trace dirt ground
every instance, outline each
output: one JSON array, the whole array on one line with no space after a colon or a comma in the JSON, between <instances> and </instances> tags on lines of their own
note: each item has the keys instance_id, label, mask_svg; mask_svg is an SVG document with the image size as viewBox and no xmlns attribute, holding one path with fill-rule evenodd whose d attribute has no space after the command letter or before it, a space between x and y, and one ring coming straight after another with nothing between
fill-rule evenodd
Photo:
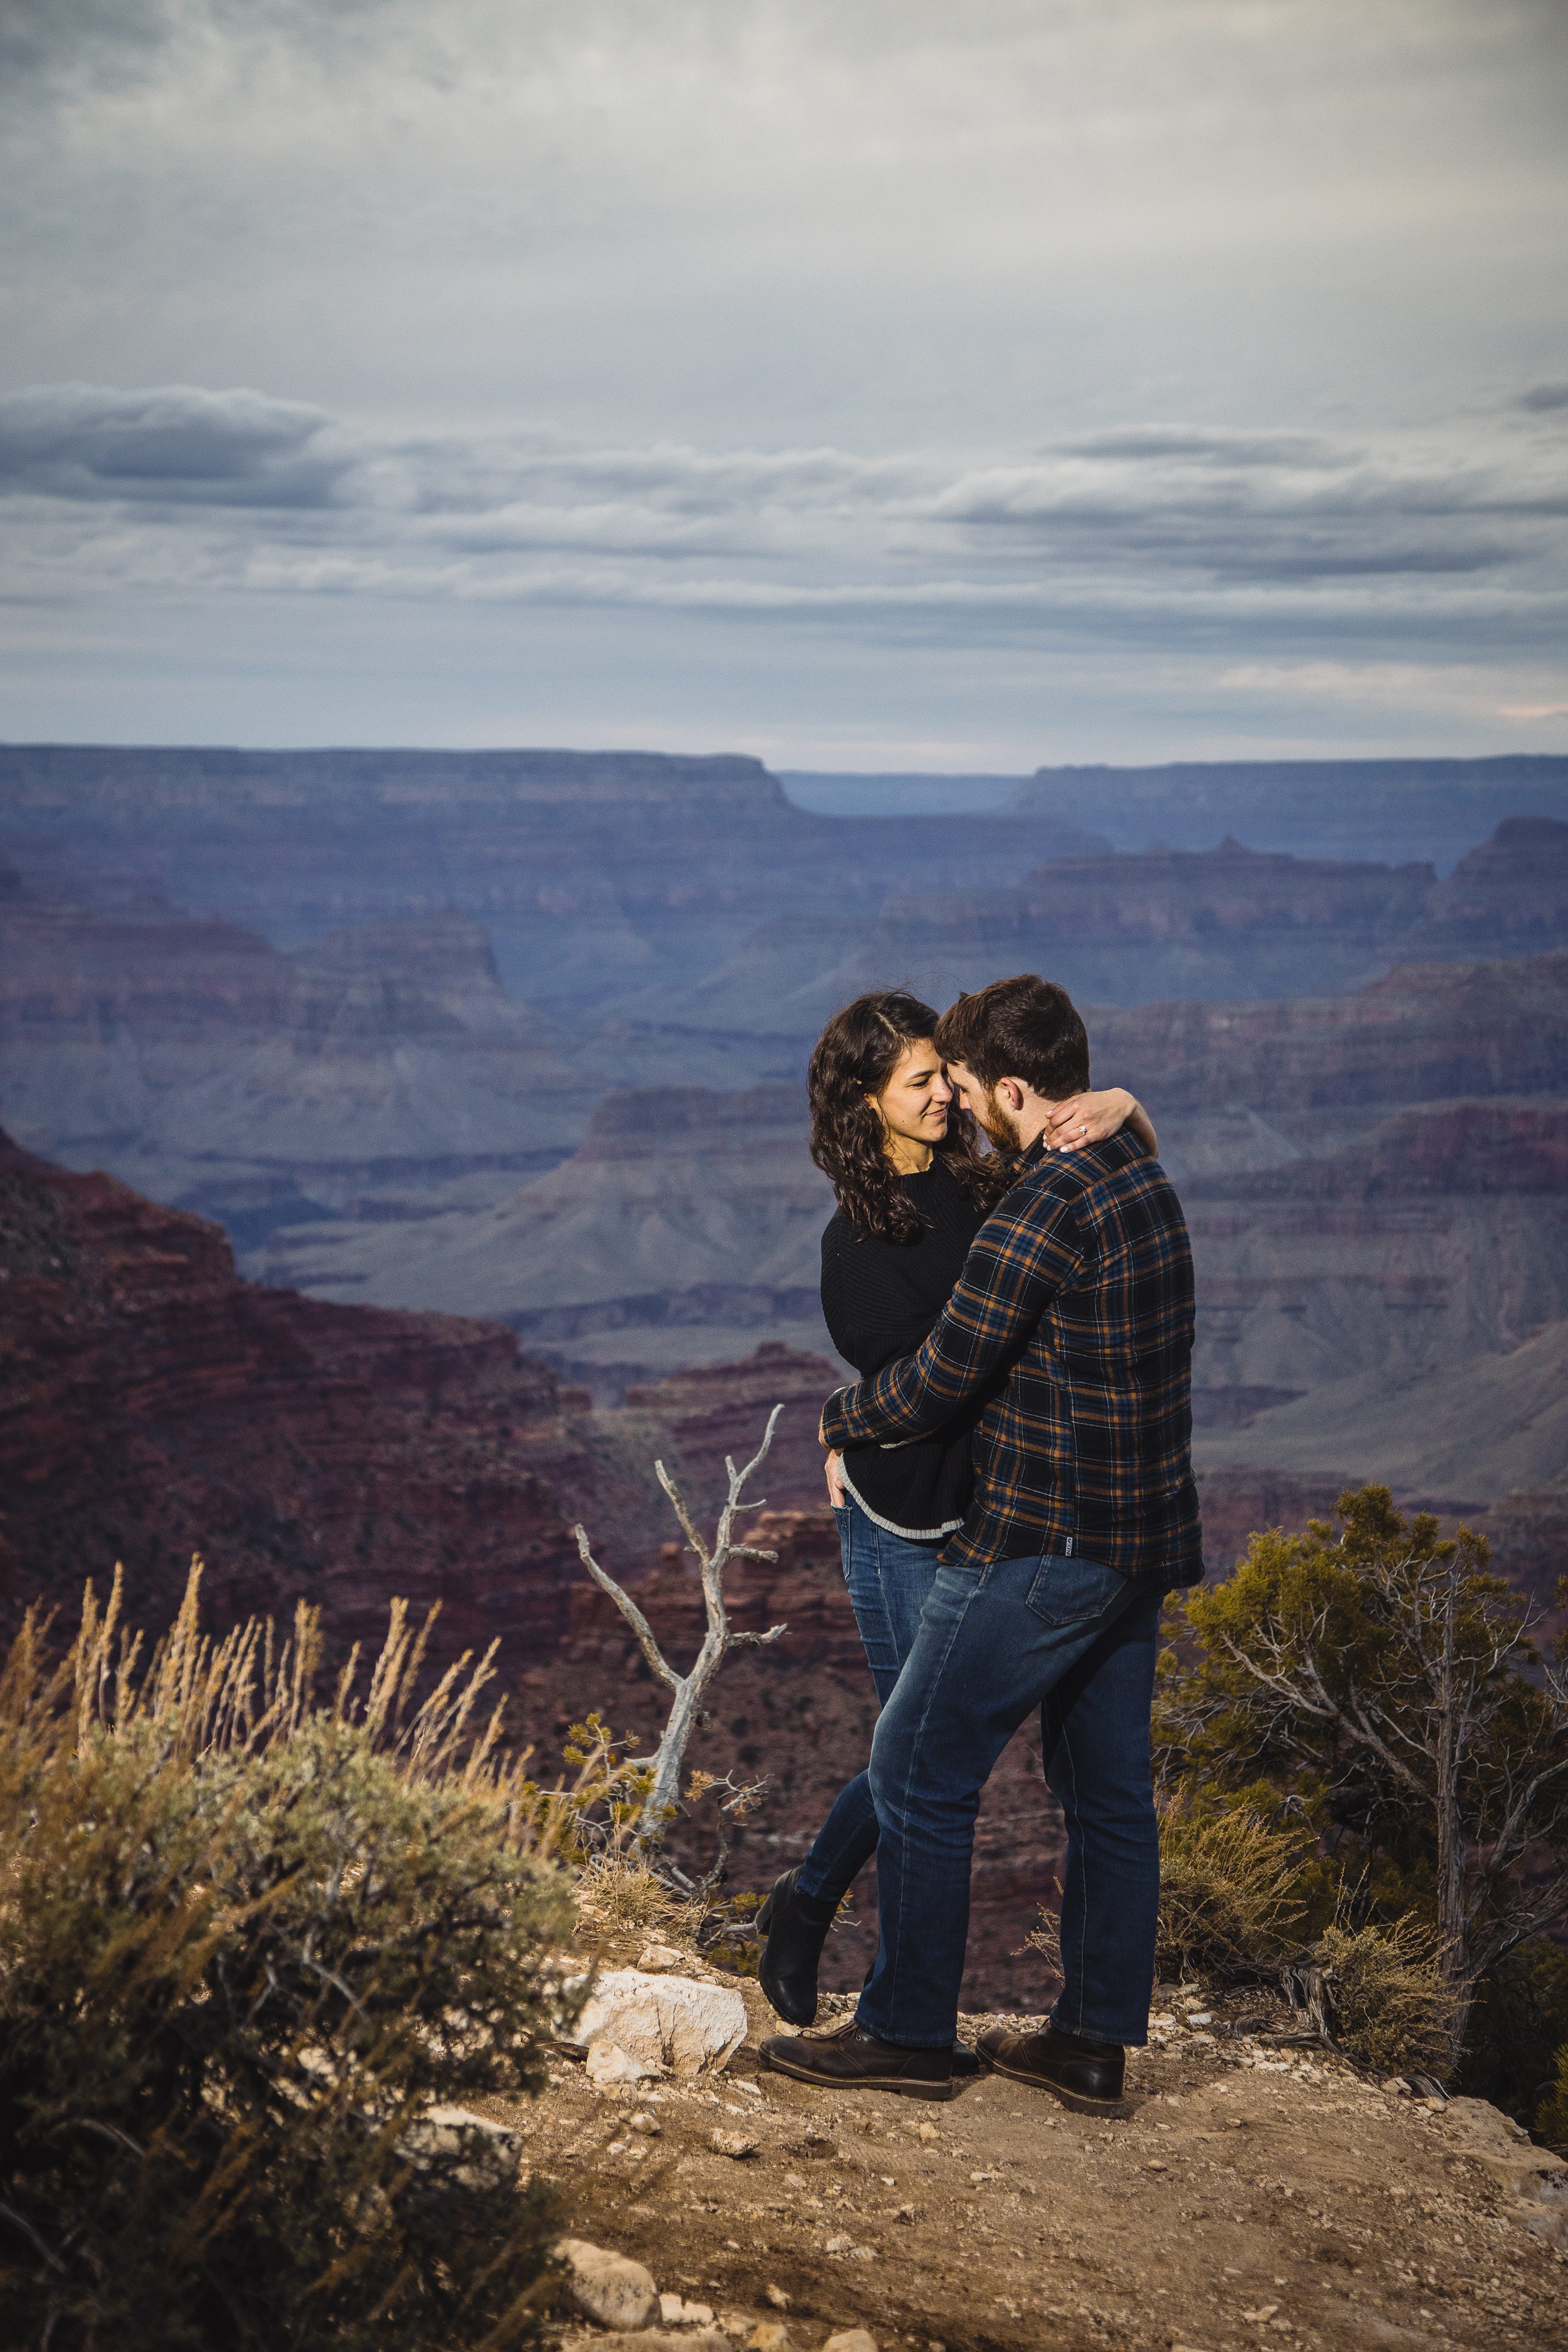
<instances>
[{"instance_id":1,"label":"dirt ground","mask_svg":"<svg viewBox=\"0 0 1568 2352\"><path fill-rule=\"evenodd\" d=\"M1128 2119L1113 2123L1078 2117L1025 2086L984 2077L944 2105L873 2093L826 2094L760 2068L757 2041L780 2027L754 1983L745 1983L749 2037L721 2076L598 2092L579 2065L563 2062L538 2103L490 2110L525 2135L528 2166L558 2183L568 2231L646 2263L659 2288L706 2306L740 2347L756 2321L781 2316L798 2352L815 2352L836 2329L868 2327L882 2352L1072 2352L1110 2346L1232 2352L1260 2344L1316 2347L1568 2347L1568 2254L1526 2221L1531 2211L1467 2152L1458 2113L1367 2080L1333 2054L1272 2045L1263 2037L1289 2021L1252 1997L1198 2011L1195 1996L1161 1988L1151 2048L1130 2059ZM714 2147L715 2133L755 2147L738 2156ZM631 1947L602 1953L608 1966L636 1959ZM966 2037L988 2024L1038 2021L969 2018Z\"/></svg>"}]
</instances>

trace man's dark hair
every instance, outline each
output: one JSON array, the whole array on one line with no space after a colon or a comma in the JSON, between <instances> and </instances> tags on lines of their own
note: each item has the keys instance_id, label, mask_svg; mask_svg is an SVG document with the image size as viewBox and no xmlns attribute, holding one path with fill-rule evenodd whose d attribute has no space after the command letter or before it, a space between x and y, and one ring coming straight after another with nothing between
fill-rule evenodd
<instances>
[{"instance_id":1,"label":"man's dark hair","mask_svg":"<svg viewBox=\"0 0 1568 2352\"><path fill-rule=\"evenodd\" d=\"M1023 974L998 981L975 992L963 994L942 1015L934 1033L934 1043L945 1061L961 1063L989 1089L1005 1076L1023 1080L1047 1100L1061 1101L1089 1088L1089 1054L1085 1024L1064 989L1034 974Z\"/></svg>"}]
</instances>

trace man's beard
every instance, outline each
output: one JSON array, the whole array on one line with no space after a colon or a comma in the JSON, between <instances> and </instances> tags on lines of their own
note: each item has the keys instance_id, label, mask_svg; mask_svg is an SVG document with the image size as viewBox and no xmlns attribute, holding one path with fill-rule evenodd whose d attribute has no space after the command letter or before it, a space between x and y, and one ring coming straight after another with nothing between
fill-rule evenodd
<instances>
[{"instance_id":1,"label":"man's beard","mask_svg":"<svg viewBox=\"0 0 1568 2352\"><path fill-rule=\"evenodd\" d=\"M993 1093L986 1096L984 1110L976 1114L978 1121L994 1149L1007 1158L1021 1157L1025 1147L1018 1121L997 1100Z\"/></svg>"}]
</instances>

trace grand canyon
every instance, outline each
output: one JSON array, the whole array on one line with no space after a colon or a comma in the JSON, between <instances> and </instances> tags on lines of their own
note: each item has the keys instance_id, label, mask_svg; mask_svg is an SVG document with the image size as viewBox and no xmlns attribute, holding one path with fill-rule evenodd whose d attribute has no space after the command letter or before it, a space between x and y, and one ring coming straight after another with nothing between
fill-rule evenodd
<instances>
[{"instance_id":1,"label":"grand canyon","mask_svg":"<svg viewBox=\"0 0 1568 2352\"><path fill-rule=\"evenodd\" d=\"M694 1591L650 1465L662 1456L705 1511L776 1401L785 1404L763 1522L779 1561L737 1580L743 1622L786 1622L786 1640L732 1665L694 1760L770 1780L733 1853L735 1882L760 1886L800 1848L835 1780L864 1749L873 1709L821 1496L816 1409L841 1376L816 1305L817 1240L831 1198L805 1148L804 1066L820 1019L859 987L900 979L937 1001L1010 969L1047 970L1084 1003L1099 1082L1131 1086L1150 1108L1190 1220L1200 1283L1194 1410L1209 1566L1223 1570L1258 1525L1300 1523L1365 1477L1488 1532L1500 1565L1550 1610L1568 1541L1568 761L1501 760L1332 771L1045 771L990 814L841 817L798 806L756 761L574 754L259 754L0 749L0 1318L11 1369L0 1439L0 1578L8 1623L36 1597L60 1607L124 1561L133 1617L160 1623L199 1550L214 1619L318 1601L333 1643L374 1638L393 1592L440 1609L438 1654L498 1641L516 1729L547 1759L589 1706L644 1738L656 1728L655 1691L627 1632L576 1561L578 1518L678 1651L696 1624ZM1028 1740L1020 1739L986 1800L968 1999L1027 2006L1023 1936L1057 1852ZM864 1964L866 1907L835 1948L843 1982Z\"/></svg>"}]
</instances>

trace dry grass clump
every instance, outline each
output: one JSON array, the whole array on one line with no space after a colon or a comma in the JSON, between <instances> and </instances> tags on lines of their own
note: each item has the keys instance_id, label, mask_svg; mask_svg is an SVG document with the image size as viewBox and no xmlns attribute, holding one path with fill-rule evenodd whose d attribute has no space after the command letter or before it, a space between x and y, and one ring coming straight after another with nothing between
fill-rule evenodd
<instances>
[{"instance_id":1,"label":"dry grass clump","mask_svg":"<svg viewBox=\"0 0 1568 2352\"><path fill-rule=\"evenodd\" d=\"M1379 2072L1447 2067L1452 2051L1455 2000L1442 1975L1440 1945L1435 1929L1409 1916L1385 1927L1367 1926L1353 1933L1340 1925L1324 1930L1313 1956L1324 1981L1336 2045L1358 2063Z\"/></svg>"},{"instance_id":2,"label":"dry grass clump","mask_svg":"<svg viewBox=\"0 0 1568 2352\"><path fill-rule=\"evenodd\" d=\"M692 1907L676 1896L647 1863L636 1854L608 1853L592 1855L583 1866L573 1894L581 1925L594 1936L606 1938L645 1931L674 1932Z\"/></svg>"},{"instance_id":3,"label":"dry grass clump","mask_svg":"<svg viewBox=\"0 0 1568 2352\"><path fill-rule=\"evenodd\" d=\"M1553 2079L1537 2112L1536 2131L1541 2138L1560 2150L1568 2148L1568 2042L1557 2053Z\"/></svg>"},{"instance_id":4,"label":"dry grass clump","mask_svg":"<svg viewBox=\"0 0 1568 2352\"><path fill-rule=\"evenodd\" d=\"M1302 1910L1297 1882L1310 1841L1292 1832L1271 1829L1255 1811L1243 1808L1212 1816L1196 1816L1178 1801L1163 1810L1160 1830L1162 1882L1156 1953L1161 1976L1262 1974L1279 1967L1296 1941Z\"/></svg>"},{"instance_id":5,"label":"dry grass clump","mask_svg":"<svg viewBox=\"0 0 1568 2352\"><path fill-rule=\"evenodd\" d=\"M528 2302L551 2236L547 2199L519 2185L479 2124L435 2136L419 2128L429 2105L538 2085L547 2039L571 2010L557 1958L571 1916L563 1878L544 1859L571 1822L571 1791L540 1792L499 1743L499 1711L477 1712L490 1670L465 1660L415 1706L424 1646L395 1603L387 1643L361 1693L355 1655L327 1704L313 1702L317 1624L303 1609L282 1648L260 1623L216 1643L200 1631L195 1572L176 1626L151 1654L119 1628L120 1585L101 1613L90 1595L69 1658L55 1667L31 1619L0 1673L0 2292L6 2345L46 2352L449 2352L524 2343L535 2333Z\"/></svg>"},{"instance_id":6,"label":"dry grass clump","mask_svg":"<svg viewBox=\"0 0 1568 2352\"><path fill-rule=\"evenodd\" d=\"M1443 1976L1439 1941L1434 1928L1410 1915L1388 1926L1334 1924L1304 1953L1300 1935L1307 1908L1302 1874L1315 1849L1310 1835L1270 1827L1258 1813L1243 1807L1215 1815L1196 1815L1179 1803L1165 1809L1161 1824L1162 1888L1156 1958L1163 1975L1257 1979L1284 1973L1312 1987L1311 2016L1353 2062L1381 2072L1447 2066L1452 2049L1455 2003Z\"/></svg>"}]
</instances>

